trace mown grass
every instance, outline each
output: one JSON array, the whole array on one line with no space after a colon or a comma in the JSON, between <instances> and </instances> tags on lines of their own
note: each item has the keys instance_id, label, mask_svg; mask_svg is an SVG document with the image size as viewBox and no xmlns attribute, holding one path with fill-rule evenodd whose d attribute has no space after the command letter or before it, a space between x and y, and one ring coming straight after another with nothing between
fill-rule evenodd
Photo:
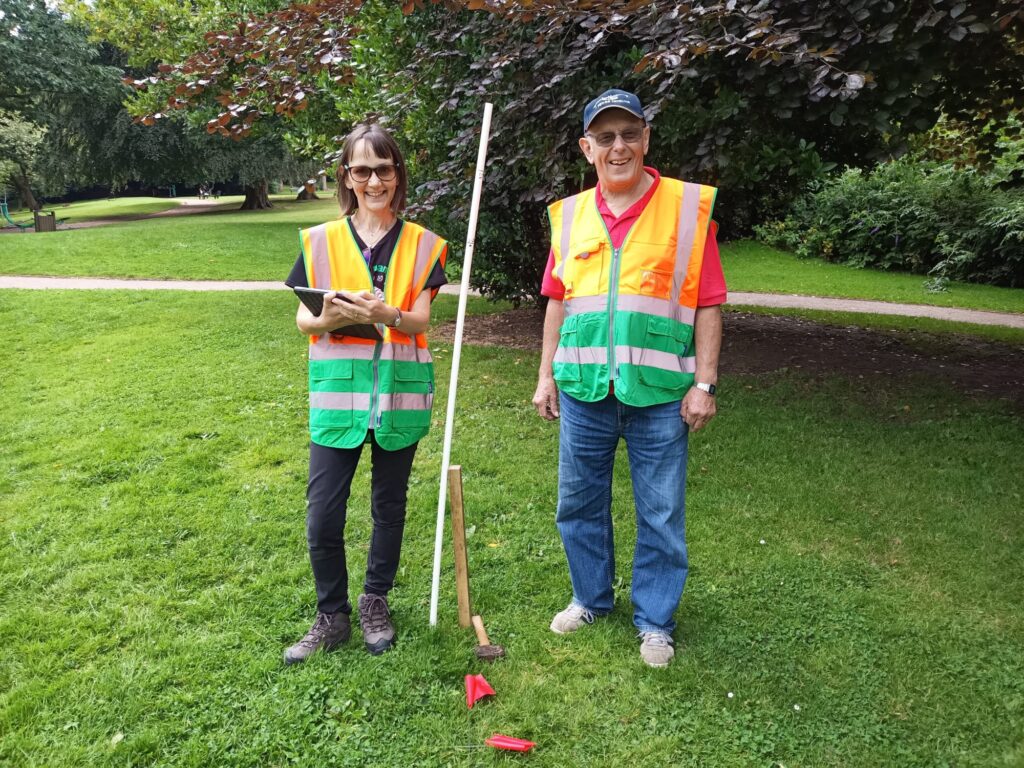
<instances>
[{"instance_id":1,"label":"mown grass","mask_svg":"<svg viewBox=\"0 0 1024 768\"><path fill-rule=\"evenodd\" d=\"M202 215L130 222L84 230L67 230L33 237L0 236L0 270L1 274L197 279L280 280L286 276L288 267L282 268L292 253L297 254L297 230L337 216L337 201L323 193L323 200L297 203L290 194L274 197L274 209L261 212L226 210ZM804 294L950 306L1024 313L1024 291L953 282L944 294L924 291L924 277L856 269L814 260L806 260L753 242L746 241L724 245L721 251L729 290ZM454 243L453 254L460 253L464 231L446 233ZM478 260L486 260L487 253L477 253Z\"/></svg>"},{"instance_id":2,"label":"mown grass","mask_svg":"<svg viewBox=\"0 0 1024 768\"><path fill-rule=\"evenodd\" d=\"M58 219L64 219L69 223L123 216L142 215L159 212L179 207L182 201L173 198L140 196L79 201L68 203L42 204L43 210L54 210ZM12 214L12 218L21 221L31 221L31 211L23 208Z\"/></svg>"},{"instance_id":3,"label":"mown grass","mask_svg":"<svg viewBox=\"0 0 1024 768\"><path fill-rule=\"evenodd\" d=\"M511 765L519 759L480 746L495 731L535 740L530 765L855 766L1020 765L1024 758L1024 578L1021 567L1024 430L1019 416L916 379L854 382L787 373L723 380L718 420L691 441L688 531L692 571L680 613L678 661L666 671L652 671L640 664L628 606L633 515L624 455L620 452L614 499L618 537L618 610L574 637L556 637L546 625L568 598L568 577L554 522L557 431L531 414L537 354L494 348L465 348L453 460L464 468L474 602L509 658L488 668L473 659L471 635L457 628L450 554L446 558L439 628L426 627L448 348L437 346L439 397L434 431L422 442L411 485L410 519L393 606L401 637L396 652L370 658L358 642L297 668L283 668L279 654L309 626L314 600L304 542L305 348L293 326L294 300L287 292L251 294L228 311L220 294L3 291L0 295L0 431L0 764L35 766ZM368 535L368 466L355 479L349 526L351 593L358 594ZM483 671L498 696L466 710L461 677ZM451 316L455 302L448 298L437 314Z\"/></svg>"},{"instance_id":4,"label":"mown grass","mask_svg":"<svg viewBox=\"0 0 1024 768\"><path fill-rule=\"evenodd\" d=\"M284 280L298 251L298 228L315 225L337 214L337 202L329 199L298 203L290 196L286 199L274 198L274 208L260 212L219 209L215 212L120 223L82 230L67 230L30 236L5 235L0 240L0 272L8 274L97 276L150 278L266 280Z\"/></svg>"},{"instance_id":5,"label":"mown grass","mask_svg":"<svg viewBox=\"0 0 1024 768\"><path fill-rule=\"evenodd\" d=\"M815 259L801 259L792 254L752 241L739 241L723 246L721 253L728 286L731 291L803 294L818 296L851 298L1024 313L1024 294L1022 290L950 281L947 291L934 293L925 289L926 278L919 275L870 269L856 269Z\"/></svg>"}]
</instances>

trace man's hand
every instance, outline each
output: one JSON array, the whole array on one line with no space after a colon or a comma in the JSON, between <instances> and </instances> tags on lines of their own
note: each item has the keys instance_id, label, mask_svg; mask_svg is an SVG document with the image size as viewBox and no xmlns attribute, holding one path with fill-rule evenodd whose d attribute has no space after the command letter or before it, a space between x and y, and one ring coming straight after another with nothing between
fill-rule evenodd
<instances>
[{"instance_id":1,"label":"man's hand","mask_svg":"<svg viewBox=\"0 0 1024 768\"><path fill-rule=\"evenodd\" d=\"M717 409L715 397L693 386L688 391L681 404L681 417L688 424L690 431L697 431L706 425L715 416Z\"/></svg>"},{"instance_id":2,"label":"man's hand","mask_svg":"<svg viewBox=\"0 0 1024 768\"><path fill-rule=\"evenodd\" d=\"M532 401L539 415L546 420L552 421L560 417L557 386L552 376L541 376Z\"/></svg>"}]
</instances>

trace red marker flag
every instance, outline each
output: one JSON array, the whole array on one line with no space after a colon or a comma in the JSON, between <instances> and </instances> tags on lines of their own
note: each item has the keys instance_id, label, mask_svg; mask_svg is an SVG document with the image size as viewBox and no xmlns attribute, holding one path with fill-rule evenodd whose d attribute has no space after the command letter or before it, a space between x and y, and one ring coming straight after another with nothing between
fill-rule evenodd
<instances>
[{"instance_id":1,"label":"red marker flag","mask_svg":"<svg viewBox=\"0 0 1024 768\"><path fill-rule=\"evenodd\" d=\"M495 695L495 691L481 674L473 675L466 674L465 678L466 696L467 707L472 708L475 702L484 697L490 695Z\"/></svg>"}]
</instances>

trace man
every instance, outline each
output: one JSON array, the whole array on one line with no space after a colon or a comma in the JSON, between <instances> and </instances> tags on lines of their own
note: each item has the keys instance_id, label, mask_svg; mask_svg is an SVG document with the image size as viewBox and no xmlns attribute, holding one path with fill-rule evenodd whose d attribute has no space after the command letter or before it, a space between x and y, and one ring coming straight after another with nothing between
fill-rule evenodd
<instances>
[{"instance_id":1,"label":"man","mask_svg":"<svg viewBox=\"0 0 1024 768\"><path fill-rule=\"evenodd\" d=\"M556 520L568 560L573 593L569 606L554 617L550 628L559 635L575 631L613 608L614 552L610 503L614 455L619 438L626 439L636 508L637 536L632 578L632 601L642 660L652 667L667 667L674 654L672 632L688 569L684 527L688 432L702 429L716 413L715 392L721 336L721 312L726 294L711 217L716 189L664 177L643 163L651 135L638 97L613 88L587 104L579 146L598 174L598 187L550 205L551 251L541 292L548 298L539 380L533 402L543 419L560 419L559 496Z\"/></svg>"}]
</instances>

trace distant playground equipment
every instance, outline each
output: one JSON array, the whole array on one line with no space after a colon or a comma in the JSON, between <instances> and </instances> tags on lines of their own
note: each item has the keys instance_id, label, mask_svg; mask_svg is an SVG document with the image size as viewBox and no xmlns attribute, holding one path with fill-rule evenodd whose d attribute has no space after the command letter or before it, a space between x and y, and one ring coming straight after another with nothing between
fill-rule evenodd
<instances>
[{"instance_id":1,"label":"distant playground equipment","mask_svg":"<svg viewBox=\"0 0 1024 768\"><path fill-rule=\"evenodd\" d=\"M0 213L4 220L3 228L15 227L22 231L30 229L34 227L34 223L20 223L12 219L10 215L6 195L4 199L0 204Z\"/></svg>"},{"instance_id":2,"label":"distant playground equipment","mask_svg":"<svg viewBox=\"0 0 1024 768\"><path fill-rule=\"evenodd\" d=\"M0 214L4 220L3 228L15 227L23 232L32 229L38 232L49 232L56 231L57 225L67 219L57 219L55 212L51 210L45 211L41 210L33 212L33 219L32 223L24 222L18 222L11 218L6 194L0 204Z\"/></svg>"}]
</instances>

